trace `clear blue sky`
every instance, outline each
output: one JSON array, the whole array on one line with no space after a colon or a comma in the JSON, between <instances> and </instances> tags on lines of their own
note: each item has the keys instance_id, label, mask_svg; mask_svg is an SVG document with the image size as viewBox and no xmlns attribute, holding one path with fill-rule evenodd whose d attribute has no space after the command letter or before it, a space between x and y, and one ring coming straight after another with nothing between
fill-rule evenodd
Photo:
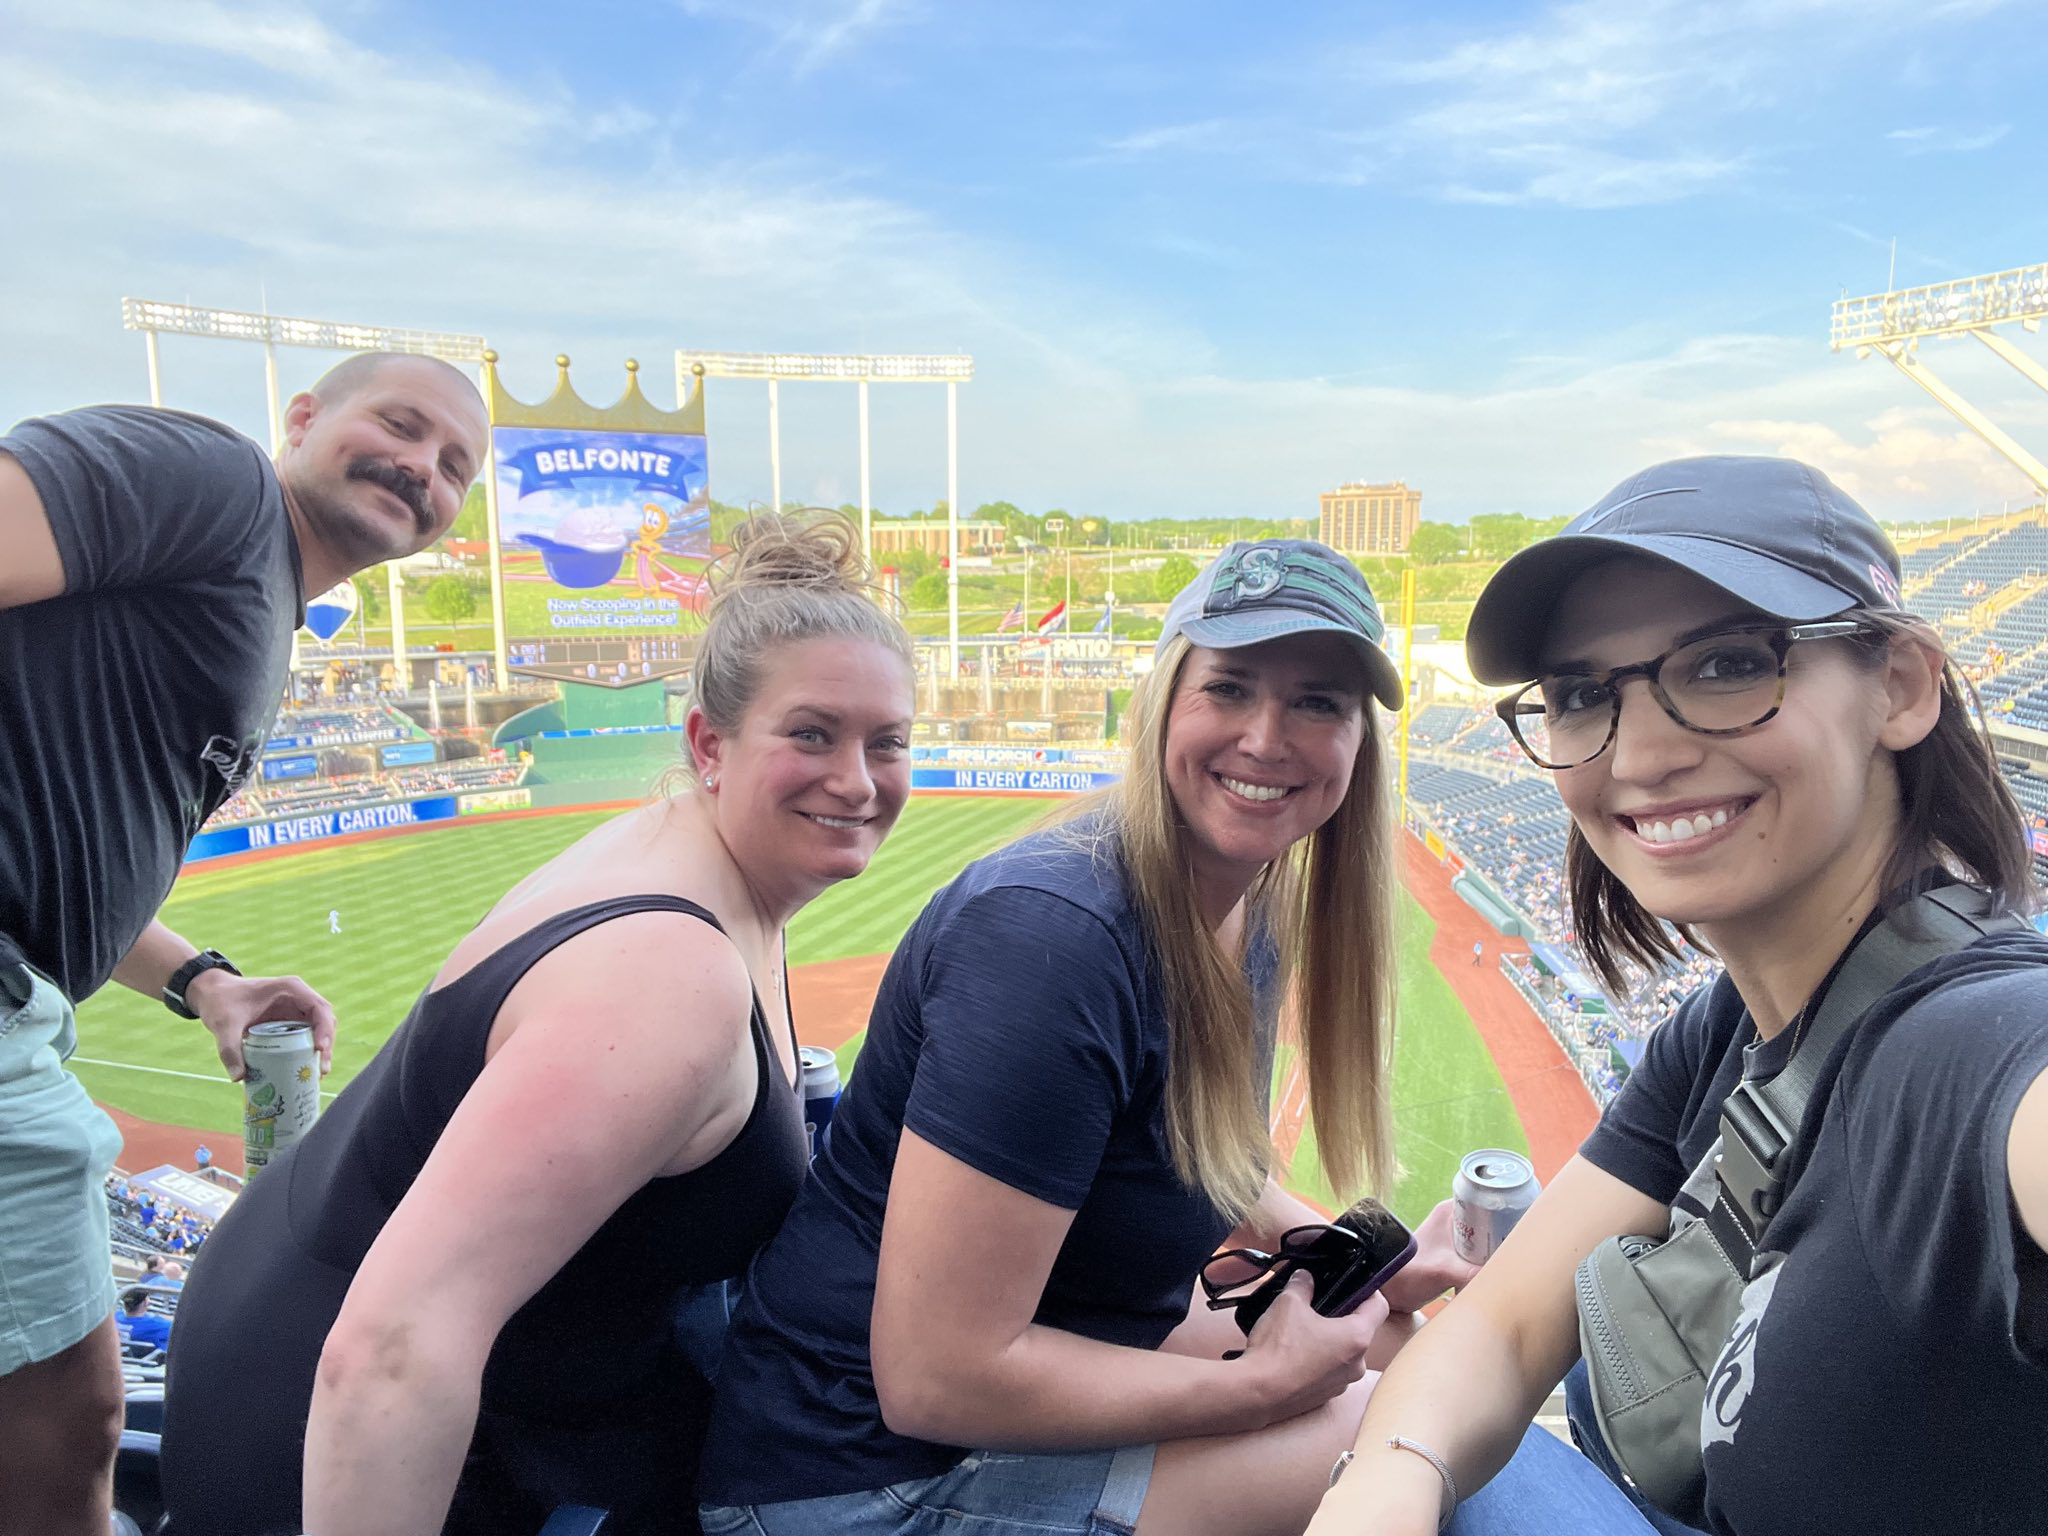
<instances>
[{"instance_id":1,"label":"clear blue sky","mask_svg":"<svg viewBox=\"0 0 2048 1536\"><path fill-rule=\"evenodd\" d=\"M652 3L110 3L0 0L0 159L14 231L0 246L0 418L144 393L141 340L118 329L121 295L485 333L532 396L567 350L586 394L608 398L630 353L662 391L673 348L974 352L979 377L962 391L962 498L1119 515L1303 515L1339 479L1402 477L1423 490L1425 516L1575 511L1641 463L1687 451L1791 452L1822 464L1887 517L1944 516L2023 497L2026 483L1889 367L1826 350L1830 301L1884 287L1894 237L1901 285L2048 260L2038 5L1913 0L1334 7L717 0ZM785 494L837 502L855 494L852 392L814 387L784 392ZM899 511L944 495L940 395L898 389L878 398L876 500ZM169 399L262 432L261 371L254 349L167 340ZM765 399L759 386L723 384L711 396L713 491L727 501L766 496ZM1968 341L1924 353L2039 453L2048 453L2048 399ZM326 358L288 356L287 387L303 386Z\"/></svg>"}]
</instances>

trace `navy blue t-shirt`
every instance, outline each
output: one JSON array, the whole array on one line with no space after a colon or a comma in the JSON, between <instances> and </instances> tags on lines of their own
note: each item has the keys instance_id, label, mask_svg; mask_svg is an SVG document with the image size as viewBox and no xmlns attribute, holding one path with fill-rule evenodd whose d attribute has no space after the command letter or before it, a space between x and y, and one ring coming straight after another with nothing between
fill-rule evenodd
<instances>
[{"instance_id":1,"label":"navy blue t-shirt","mask_svg":"<svg viewBox=\"0 0 2048 1536\"><path fill-rule=\"evenodd\" d=\"M2048 1067L2048 938L2012 932L1992 934L1917 971L1869 1010L1828 1059L1809 1104L1806 1139L1811 1151L1765 1241L1785 1260L1746 1290L1743 1310L1711 1379L1701 1428L1710 1523L1721 1536L1809 1536L1816 1532L1968 1532L1975 1536L2038 1536L2048 1529L2048 1261L2018 1224L2007 1173L2007 1141L2020 1096ZM1650 1038L1641 1062L1581 1150L1590 1162L1667 1205L1717 1137L1720 1106L1741 1075L1772 1076L1790 1055L1791 1030L1763 1043L1726 975L1695 993Z\"/></svg>"},{"instance_id":2,"label":"navy blue t-shirt","mask_svg":"<svg viewBox=\"0 0 2048 1536\"><path fill-rule=\"evenodd\" d=\"M46 601L0 610L0 929L76 1003L102 985L162 906L194 834L249 774L280 705L292 641L303 611L299 554L274 468L256 444L218 423L179 412L105 405L23 422L0 440L0 452L18 460L44 504L63 566L65 591Z\"/></svg>"},{"instance_id":3,"label":"navy blue t-shirt","mask_svg":"<svg viewBox=\"0 0 2048 1536\"><path fill-rule=\"evenodd\" d=\"M905 1127L970 1167L1076 1215L1046 1284L1035 1322L1115 1345L1155 1349L1184 1317L1197 1270L1232 1228L1205 1196L1185 1188L1174 1171L1164 1119L1169 1044L1161 979L1117 862L1056 831L1035 834L980 860L934 897L896 950L882 982L859 1063L810 1177L779 1234L755 1260L726 1345L699 1489L707 1504L750 1505L868 1490L945 1471L970 1450L895 1436L881 1421L867 1345L884 1206L900 1136ZM1266 1095L1271 1071L1274 959L1269 945L1255 945L1251 966L1261 1021L1258 1093Z\"/></svg>"}]
</instances>

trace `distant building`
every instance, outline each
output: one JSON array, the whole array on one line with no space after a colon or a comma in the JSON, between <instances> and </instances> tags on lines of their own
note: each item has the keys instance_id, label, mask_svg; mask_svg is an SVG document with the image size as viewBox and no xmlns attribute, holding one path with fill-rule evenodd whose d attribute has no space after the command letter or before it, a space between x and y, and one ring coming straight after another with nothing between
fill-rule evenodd
<instances>
[{"instance_id":1,"label":"distant building","mask_svg":"<svg viewBox=\"0 0 2048 1536\"><path fill-rule=\"evenodd\" d=\"M873 552L878 558L917 549L936 559L945 559L948 552L948 526L945 520L875 519L872 525ZM959 524L959 548L963 555L1000 554L1005 548L1006 528L999 522L963 520Z\"/></svg>"},{"instance_id":2,"label":"distant building","mask_svg":"<svg viewBox=\"0 0 2048 1536\"><path fill-rule=\"evenodd\" d=\"M1390 484L1347 483L1320 496L1320 539L1339 551L1352 554L1385 554L1406 552L1420 520L1421 493L1398 481Z\"/></svg>"}]
</instances>

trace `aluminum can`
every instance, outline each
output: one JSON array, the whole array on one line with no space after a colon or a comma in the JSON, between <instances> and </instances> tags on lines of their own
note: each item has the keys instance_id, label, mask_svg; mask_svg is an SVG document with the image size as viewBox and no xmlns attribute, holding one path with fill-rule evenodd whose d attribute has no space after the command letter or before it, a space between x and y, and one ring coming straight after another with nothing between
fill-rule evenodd
<instances>
[{"instance_id":1,"label":"aluminum can","mask_svg":"<svg viewBox=\"0 0 2048 1536\"><path fill-rule=\"evenodd\" d=\"M255 1025L244 1035L243 1046L246 1074L243 1081L245 1133L245 1179L253 1180L278 1156L308 1132L319 1114L319 1067L310 1024L292 1022L274 1022Z\"/></svg>"},{"instance_id":2,"label":"aluminum can","mask_svg":"<svg viewBox=\"0 0 2048 1536\"><path fill-rule=\"evenodd\" d=\"M823 1047L805 1046L799 1049L802 1094L807 1134L811 1156L815 1156L831 1122L841 1088L841 1082L836 1054Z\"/></svg>"},{"instance_id":3,"label":"aluminum can","mask_svg":"<svg viewBox=\"0 0 2048 1536\"><path fill-rule=\"evenodd\" d=\"M1465 1154L1453 1183L1453 1246L1459 1257L1471 1263L1484 1264L1498 1248L1541 1191L1530 1161L1515 1152L1499 1149L1481 1149Z\"/></svg>"}]
</instances>

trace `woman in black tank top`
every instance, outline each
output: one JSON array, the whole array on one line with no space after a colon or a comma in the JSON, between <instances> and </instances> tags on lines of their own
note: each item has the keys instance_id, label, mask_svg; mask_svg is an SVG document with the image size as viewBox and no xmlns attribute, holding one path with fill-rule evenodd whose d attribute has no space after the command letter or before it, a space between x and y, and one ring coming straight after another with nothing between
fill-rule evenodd
<instances>
[{"instance_id":1,"label":"woman in black tank top","mask_svg":"<svg viewBox=\"0 0 2048 1536\"><path fill-rule=\"evenodd\" d=\"M907 799L913 686L908 638L869 598L853 533L837 519L802 525L768 516L740 528L694 663L688 736L694 787L611 820L512 890L454 953L395 1033L300 1144L275 1162L220 1223L182 1298L166 1399L163 1475L173 1530L195 1536L533 1531L560 1502L610 1508L607 1533L695 1532L694 1473L728 1282L777 1228L803 1177L806 1155L795 1040L784 991L783 930L790 916L828 885L860 873Z\"/></svg>"}]
</instances>

